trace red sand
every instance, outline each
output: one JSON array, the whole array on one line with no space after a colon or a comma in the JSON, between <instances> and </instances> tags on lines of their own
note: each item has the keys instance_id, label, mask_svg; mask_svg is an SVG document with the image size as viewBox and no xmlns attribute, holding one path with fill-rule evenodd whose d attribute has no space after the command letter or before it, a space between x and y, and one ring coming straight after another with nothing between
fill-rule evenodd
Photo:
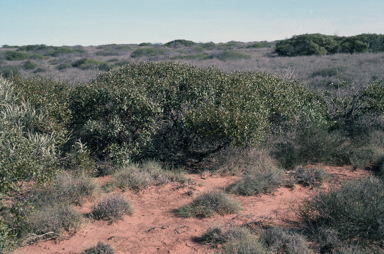
<instances>
[{"instance_id":1,"label":"red sand","mask_svg":"<svg viewBox=\"0 0 384 254\"><path fill-rule=\"evenodd\" d=\"M216 215L211 218L200 219L194 218L178 218L173 212L177 208L192 201L194 197L205 191L221 189L234 182L238 177L211 176L204 179L197 175L189 175L197 184L182 185L175 183L159 186L155 186L139 192L128 191L121 194L135 206L135 213L131 216L125 216L123 220L118 221L111 225L106 221L92 221L86 225L74 235L57 243L53 241L44 241L20 248L13 252L17 254L52 253L80 253L89 248L95 246L100 241L106 244L111 244L117 253L130 253L134 254L145 253L215 253L215 248L195 242L194 238L199 237L212 225L219 223L242 224L246 222L259 221L264 224L284 226L292 226L297 225L297 219L292 208L298 205L300 201L313 195L315 191L308 187L297 185L293 188L280 187L272 194L248 197L233 195L242 204L243 209L240 213L224 216ZM360 170L350 171L345 167L334 167L324 166L325 170L330 174L330 184L345 180L369 175L369 172ZM82 213L89 213L92 203L88 203L79 208ZM104 183L108 178L97 180ZM329 184L324 184L321 188L327 188ZM187 191L192 191L193 195L188 195Z\"/></svg>"}]
</instances>

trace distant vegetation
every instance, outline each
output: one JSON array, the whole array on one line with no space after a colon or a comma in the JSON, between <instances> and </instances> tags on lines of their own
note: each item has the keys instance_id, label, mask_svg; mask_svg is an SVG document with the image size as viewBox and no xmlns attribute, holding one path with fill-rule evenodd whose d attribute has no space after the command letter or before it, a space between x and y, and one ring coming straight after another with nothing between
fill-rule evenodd
<instances>
[{"instance_id":1,"label":"distant vegetation","mask_svg":"<svg viewBox=\"0 0 384 254\"><path fill-rule=\"evenodd\" d=\"M353 53L376 52L380 52L384 51L384 35L372 34L363 34L355 36L345 37L331 36L319 34L305 34L292 37L291 39L277 41L275 52L283 56L315 55L322 55L340 53L348 53L353 54Z\"/></svg>"}]
</instances>

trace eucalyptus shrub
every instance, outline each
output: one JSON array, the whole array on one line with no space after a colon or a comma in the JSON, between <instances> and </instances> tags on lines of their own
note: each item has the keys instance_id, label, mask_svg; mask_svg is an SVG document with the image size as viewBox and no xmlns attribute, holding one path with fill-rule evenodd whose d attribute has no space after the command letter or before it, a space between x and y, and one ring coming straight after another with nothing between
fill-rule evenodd
<instances>
[{"instance_id":1,"label":"eucalyptus shrub","mask_svg":"<svg viewBox=\"0 0 384 254\"><path fill-rule=\"evenodd\" d=\"M125 164L132 160L139 160L149 157L176 162L184 162L188 159L198 160L229 145L239 146L256 145L263 139L264 133L272 123L277 122L276 118L289 118L296 111L305 106L323 116L328 112L321 104L312 103L319 98L294 83L287 83L273 76L261 73L249 73L237 72L229 74L210 68L199 68L192 66L169 62L167 63L144 63L127 65L119 70L101 74L94 81L76 86L70 96L70 107L73 117L70 127L75 138L82 140L98 159L109 159L118 164Z\"/></svg>"}]
</instances>

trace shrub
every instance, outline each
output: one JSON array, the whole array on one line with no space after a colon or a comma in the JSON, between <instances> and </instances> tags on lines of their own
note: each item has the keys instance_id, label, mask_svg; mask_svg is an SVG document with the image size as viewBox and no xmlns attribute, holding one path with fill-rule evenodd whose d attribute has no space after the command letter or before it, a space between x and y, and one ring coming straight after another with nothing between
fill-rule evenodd
<instances>
[{"instance_id":1,"label":"shrub","mask_svg":"<svg viewBox=\"0 0 384 254\"><path fill-rule=\"evenodd\" d=\"M294 172L291 172L291 177L294 183L299 183L304 185L305 186L310 186L312 187L317 185L321 185L322 182L327 178L327 174L325 173L324 169L316 167L307 168L299 166Z\"/></svg>"},{"instance_id":2,"label":"shrub","mask_svg":"<svg viewBox=\"0 0 384 254\"><path fill-rule=\"evenodd\" d=\"M56 68L59 70L64 70L72 67L72 65L68 63L61 63L63 64L59 64Z\"/></svg>"},{"instance_id":3,"label":"shrub","mask_svg":"<svg viewBox=\"0 0 384 254\"><path fill-rule=\"evenodd\" d=\"M224 247L222 253L227 254L251 254L255 253L262 254L267 254L272 253L259 242L255 235L251 234L247 229L243 228L239 228L236 233L236 234L231 235L228 242Z\"/></svg>"},{"instance_id":4,"label":"shrub","mask_svg":"<svg viewBox=\"0 0 384 254\"><path fill-rule=\"evenodd\" d=\"M187 180L185 175L180 172L175 171L165 170L162 167L158 162L152 161L146 161L140 165L138 164L132 164L121 169L117 171L113 174L113 183L116 187L124 189L140 189L145 188L154 183L162 184L166 184L170 182L179 182L183 183Z\"/></svg>"},{"instance_id":5,"label":"shrub","mask_svg":"<svg viewBox=\"0 0 384 254\"><path fill-rule=\"evenodd\" d=\"M151 57L155 56L164 55L165 53L166 52L162 49L158 48L141 48L136 50L131 53L131 57L134 58L146 56Z\"/></svg>"},{"instance_id":6,"label":"shrub","mask_svg":"<svg viewBox=\"0 0 384 254\"><path fill-rule=\"evenodd\" d=\"M54 204L53 206L45 206L41 208L35 212L29 215L21 226L21 237L24 238L28 237L30 234L34 235L42 235L49 232L53 232L57 234L62 234L63 232L67 232L72 233L79 229L84 220L80 212L76 211L72 207L58 204Z\"/></svg>"},{"instance_id":7,"label":"shrub","mask_svg":"<svg viewBox=\"0 0 384 254\"><path fill-rule=\"evenodd\" d=\"M17 66L9 66L5 67L5 68L1 70L0 75L4 78L8 79L14 76L20 76L20 68Z\"/></svg>"},{"instance_id":8,"label":"shrub","mask_svg":"<svg viewBox=\"0 0 384 254\"><path fill-rule=\"evenodd\" d=\"M182 46L189 47L195 45L193 44L197 44L195 42L181 39L177 39L179 40L175 40L165 43L164 46L170 47L174 47L174 48Z\"/></svg>"},{"instance_id":9,"label":"shrub","mask_svg":"<svg viewBox=\"0 0 384 254\"><path fill-rule=\"evenodd\" d=\"M37 66L37 64L31 61L27 61L23 64L23 68L26 70L31 70L36 68Z\"/></svg>"},{"instance_id":10,"label":"shrub","mask_svg":"<svg viewBox=\"0 0 384 254\"><path fill-rule=\"evenodd\" d=\"M248 48L271 48L274 44L273 42L261 41L260 42L256 42L253 44L246 47Z\"/></svg>"},{"instance_id":11,"label":"shrub","mask_svg":"<svg viewBox=\"0 0 384 254\"><path fill-rule=\"evenodd\" d=\"M318 70L313 72L310 76L311 77L321 76L322 77L330 77L335 76L342 72L347 68L343 66L337 66L335 67L330 67Z\"/></svg>"},{"instance_id":12,"label":"shrub","mask_svg":"<svg viewBox=\"0 0 384 254\"><path fill-rule=\"evenodd\" d=\"M5 55L6 60L11 61L16 61L25 60L29 58L31 56L27 53L24 53L16 51L7 51Z\"/></svg>"},{"instance_id":13,"label":"shrub","mask_svg":"<svg viewBox=\"0 0 384 254\"><path fill-rule=\"evenodd\" d=\"M96 246L88 249L84 251L87 254L114 254L115 252L113 248L112 248L110 244L104 244L103 242L99 241Z\"/></svg>"},{"instance_id":14,"label":"shrub","mask_svg":"<svg viewBox=\"0 0 384 254\"><path fill-rule=\"evenodd\" d=\"M15 95L14 87L7 81L0 79L0 100L3 102L0 106L1 117L0 118L0 151L0 193L7 193L18 190L19 183L23 181L34 181L40 184L47 182L55 175L55 164L57 156L57 140L61 137L53 132L41 132L39 128L45 127L49 122L48 117L43 113L37 112L28 102L21 102L19 106L16 102L18 98Z\"/></svg>"},{"instance_id":15,"label":"shrub","mask_svg":"<svg viewBox=\"0 0 384 254\"><path fill-rule=\"evenodd\" d=\"M209 43L204 43L200 46L203 47L204 49L211 50L215 48L216 48L216 44L212 42L207 42Z\"/></svg>"},{"instance_id":16,"label":"shrub","mask_svg":"<svg viewBox=\"0 0 384 254\"><path fill-rule=\"evenodd\" d=\"M97 194L98 189L96 184L90 179L83 176L72 176L68 173L64 173L58 175L56 179L48 186L44 188L39 188L32 191L28 197L28 201L36 206L41 207L57 204L79 205L83 204L87 200L92 200Z\"/></svg>"},{"instance_id":17,"label":"shrub","mask_svg":"<svg viewBox=\"0 0 384 254\"><path fill-rule=\"evenodd\" d=\"M369 147L362 147L360 148L355 148L350 150L348 157L351 165L356 169L356 168L365 169L366 167L379 168L383 165L384 161L384 152L380 149Z\"/></svg>"},{"instance_id":18,"label":"shrub","mask_svg":"<svg viewBox=\"0 0 384 254\"><path fill-rule=\"evenodd\" d=\"M141 43L137 45L141 47L142 46L152 46L152 43Z\"/></svg>"},{"instance_id":19,"label":"shrub","mask_svg":"<svg viewBox=\"0 0 384 254\"><path fill-rule=\"evenodd\" d=\"M320 191L312 200L306 199L298 211L298 214L302 221L307 224L312 233L315 234L321 230L331 230L336 233L340 240L351 241L357 241L358 243L371 242L383 239L384 217L384 203L383 197L384 185L382 181L373 177L364 179L351 181L343 183L340 188L331 188L328 192Z\"/></svg>"},{"instance_id":20,"label":"shrub","mask_svg":"<svg viewBox=\"0 0 384 254\"><path fill-rule=\"evenodd\" d=\"M281 229L276 227L272 227L263 231L260 235L258 241L269 250L275 253L303 254L311 253L308 247L304 238L298 234Z\"/></svg>"},{"instance_id":21,"label":"shrub","mask_svg":"<svg viewBox=\"0 0 384 254\"><path fill-rule=\"evenodd\" d=\"M204 193L198 197L193 200L191 204L187 205L181 207L176 210L176 214L181 217L201 217L199 218L212 217L215 213L222 215L236 213L242 208L237 201L227 196L223 193L218 191L210 191L205 193Z\"/></svg>"},{"instance_id":22,"label":"shrub","mask_svg":"<svg viewBox=\"0 0 384 254\"><path fill-rule=\"evenodd\" d=\"M132 165L124 167L118 171L113 174L113 182L115 186L124 190L127 189L142 189L147 187L153 183L154 181L153 177L151 175L148 171L141 171L136 165L132 164Z\"/></svg>"},{"instance_id":23,"label":"shrub","mask_svg":"<svg viewBox=\"0 0 384 254\"><path fill-rule=\"evenodd\" d=\"M218 53L210 55L210 58L216 58L223 61L230 60L234 60L247 59L252 58L248 55L244 54L230 50L225 50L225 51Z\"/></svg>"},{"instance_id":24,"label":"shrub","mask_svg":"<svg viewBox=\"0 0 384 254\"><path fill-rule=\"evenodd\" d=\"M103 51L99 51L95 53L95 55L102 56L115 56L120 54L116 51L108 50L101 50Z\"/></svg>"},{"instance_id":25,"label":"shrub","mask_svg":"<svg viewBox=\"0 0 384 254\"><path fill-rule=\"evenodd\" d=\"M124 215L129 214L127 215L132 215L133 213L133 206L122 197L117 195L116 195L114 196L107 197L103 199L97 204L92 207L92 217L98 220L103 219L107 219L111 221L112 222L116 220L121 220Z\"/></svg>"},{"instance_id":26,"label":"shrub","mask_svg":"<svg viewBox=\"0 0 384 254\"><path fill-rule=\"evenodd\" d=\"M256 170L248 172L243 177L242 179L229 186L227 189L228 192L248 196L264 193L270 193L278 187L282 182L283 176L283 172L279 170L274 170L267 168L263 170Z\"/></svg>"}]
</instances>

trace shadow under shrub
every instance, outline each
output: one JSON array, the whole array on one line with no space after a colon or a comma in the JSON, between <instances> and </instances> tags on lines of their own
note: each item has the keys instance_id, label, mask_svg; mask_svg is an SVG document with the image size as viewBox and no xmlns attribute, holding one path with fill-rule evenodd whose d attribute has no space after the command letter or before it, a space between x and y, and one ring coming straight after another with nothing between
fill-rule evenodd
<instances>
[{"instance_id":1,"label":"shadow under shrub","mask_svg":"<svg viewBox=\"0 0 384 254\"><path fill-rule=\"evenodd\" d=\"M124 215L129 214L127 215L132 215L133 213L133 206L127 201L122 197L118 195L113 195L115 196L111 196L103 198L100 202L96 204L92 207L92 211L91 213L92 217L98 220L105 219L109 220L112 222L117 220L121 220Z\"/></svg>"},{"instance_id":2,"label":"shadow under shrub","mask_svg":"<svg viewBox=\"0 0 384 254\"><path fill-rule=\"evenodd\" d=\"M223 215L237 213L241 208L240 204L234 199L219 191L211 191L204 193L199 196L193 200L191 204L187 205L181 207L176 210L176 214L181 217L201 217L199 218L211 217L215 214Z\"/></svg>"},{"instance_id":3,"label":"shadow under shrub","mask_svg":"<svg viewBox=\"0 0 384 254\"><path fill-rule=\"evenodd\" d=\"M263 193L270 193L274 190L281 185L284 175L284 173L280 170L276 170L267 168L263 170L255 170L248 172L238 181L228 187L227 191L231 193L243 195L248 196L255 195Z\"/></svg>"},{"instance_id":4,"label":"shadow under shrub","mask_svg":"<svg viewBox=\"0 0 384 254\"><path fill-rule=\"evenodd\" d=\"M359 243L381 241L384 236L384 185L382 181L374 177L369 178L356 180L343 183L340 188L331 188L328 192L324 191L320 191L314 198L305 200L298 210L298 215L301 219L308 227L315 236L319 231L330 230L336 234L341 241L355 241Z\"/></svg>"}]
</instances>

